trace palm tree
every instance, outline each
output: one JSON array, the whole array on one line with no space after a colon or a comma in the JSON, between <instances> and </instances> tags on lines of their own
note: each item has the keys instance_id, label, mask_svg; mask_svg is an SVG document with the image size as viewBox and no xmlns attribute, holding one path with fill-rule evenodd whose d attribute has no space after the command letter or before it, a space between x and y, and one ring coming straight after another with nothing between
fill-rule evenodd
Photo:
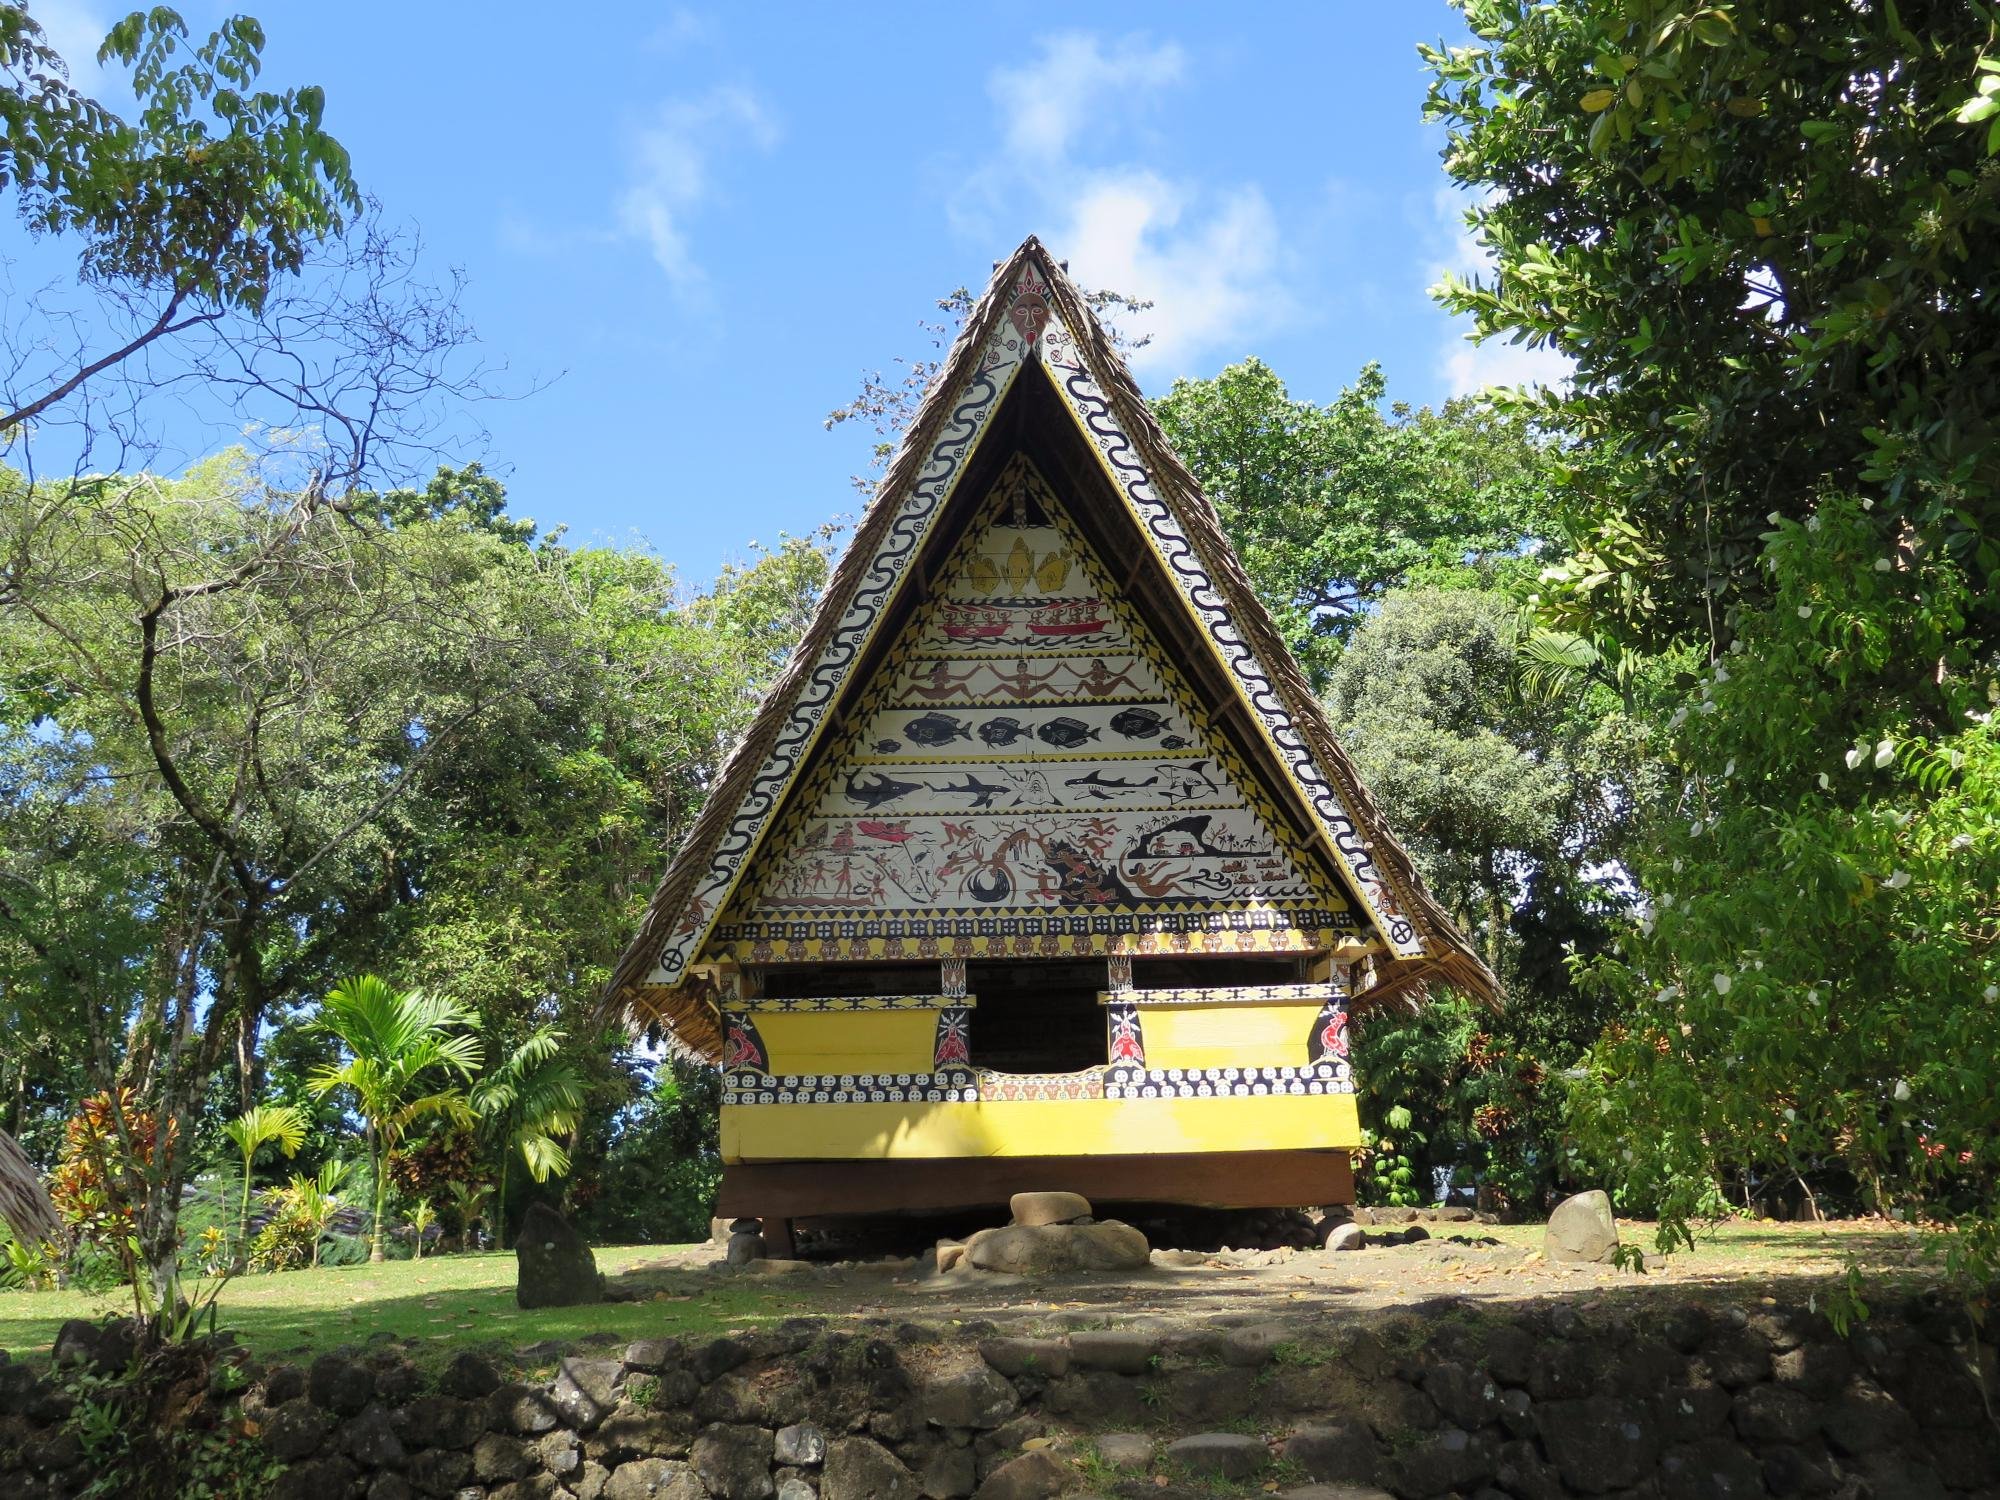
<instances>
[{"instance_id":1,"label":"palm tree","mask_svg":"<svg viewBox=\"0 0 2000 1500\"><path fill-rule=\"evenodd\" d=\"M243 1160L243 1179L237 1240L240 1247L247 1245L254 1159L266 1144L277 1144L287 1159L294 1157L303 1143L307 1124L305 1114L295 1106L287 1104L273 1106L257 1105L223 1126L224 1133L238 1148Z\"/></svg>"},{"instance_id":2,"label":"palm tree","mask_svg":"<svg viewBox=\"0 0 2000 1500\"><path fill-rule=\"evenodd\" d=\"M472 1109L491 1124L501 1146L500 1172L496 1203L496 1228L504 1250L504 1216L507 1184L513 1158L518 1153L536 1183L568 1172L571 1158L556 1136L576 1130L583 1104L582 1079L573 1065L559 1054L565 1033L541 1026L474 1087L471 1094Z\"/></svg>"},{"instance_id":3,"label":"palm tree","mask_svg":"<svg viewBox=\"0 0 2000 1500\"><path fill-rule=\"evenodd\" d=\"M374 1208L369 1261L383 1261L382 1237L388 1190L387 1159L411 1123L437 1113L470 1123L472 1114L463 1091L453 1083L418 1094L423 1075L439 1070L469 1080L480 1059L478 1038L457 1028L472 1026L475 1015L460 1003L418 990L398 991L378 976L362 975L343 982L327 995L317 1025L340 1039L350 1057L342 1066L325 1065L312 1075L310 1086L320 1096L344 1087L352 1091L368 1130L369 1157L374 1173Z\"/></svg>"}]
</instances>

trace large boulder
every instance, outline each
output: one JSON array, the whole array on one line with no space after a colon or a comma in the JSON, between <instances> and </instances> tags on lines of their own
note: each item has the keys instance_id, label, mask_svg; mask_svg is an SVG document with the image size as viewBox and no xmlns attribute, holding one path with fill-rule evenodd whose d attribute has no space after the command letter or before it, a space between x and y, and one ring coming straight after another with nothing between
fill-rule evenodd
<instances>
[{"instance_id":1,"label":"large boulder","mask_svg":"<svg viewBox=\"0 0 2000 1500\"><path fill-rule=\"evenodd\" d=\"M1572 1263L1610 1263L1620 1245L1610 1198L1603 1190L1589 1190L1566 1199L1552 1213L1545 1230L1544 1253L1550 1261Z\"/></svg>"},{"instance_id":2,"label":"large boulder","mask_svg":"<svg viewBox=\"0 0 2000 1500\"><path fill-rule=\"evenodd\" d=\"M604 1284L589 1246L555 1209L537 1201L526 1211L517 1241L517 1305L524 1309L592 1304L605 1300Z\"/></svg>"},{"instance_id":3,"label":"large boulder","mask_svg":"<svg viewBox=\"0 0 2000 1500\"><path fill-rule=\"evenodd\" d=\"M1041 1275L1079 1271L1125 1271L1145 1268L1150 1262L1150 1246L1140 1231L1116 1220L1090 1224L1013 1225L981 1231L968 1240L965 1259L977 1270L1024 1275Z\"/></svg>"}]
</instances>

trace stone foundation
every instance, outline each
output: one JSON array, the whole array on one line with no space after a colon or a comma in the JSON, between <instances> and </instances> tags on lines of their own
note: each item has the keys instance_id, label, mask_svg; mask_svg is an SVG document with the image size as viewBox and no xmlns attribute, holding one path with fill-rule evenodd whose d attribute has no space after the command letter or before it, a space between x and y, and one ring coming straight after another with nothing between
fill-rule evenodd
<instances>
[{"instance_id":1,"label":"stone foundation","mask_svg":"<svg viewBox=\"0 0 2000 1500\"><path fill-rule=\"evenodd\" d=\"M1495 1314L1448 1302L1323 1329L1273 1321L1196 1329L876 1326L836 1332L811 1319L695 1343L673 1338L568 1350L548 1380L522 1384L477 1351L426 1374L393 1345L320 1357L308 1367L261 1365L235 1350L217 1359L203 1422L234 1423L284 1469L269 1493L318 1500L526 1500L530 1497L701 1500L1032 1500L1066 1491L1120 1494L1128 1500L1187 1500L1228 1488L1291 1491L1337 1484L1414 1500L1449 1495L1555 1500L1565 1497L2000 1497L2000 1434L1986 1404L1996 1390L1995 1358L1954 1308L1920 1297L1886 1308L1844 1340L1805 1308L1678 1306L1635 1313L1558 1304ZM95 1478L66 1420L73 1403L52 1375L0 1363L0 1465L17 1500L77 1494Z\"/></svg>"}]
</instances>

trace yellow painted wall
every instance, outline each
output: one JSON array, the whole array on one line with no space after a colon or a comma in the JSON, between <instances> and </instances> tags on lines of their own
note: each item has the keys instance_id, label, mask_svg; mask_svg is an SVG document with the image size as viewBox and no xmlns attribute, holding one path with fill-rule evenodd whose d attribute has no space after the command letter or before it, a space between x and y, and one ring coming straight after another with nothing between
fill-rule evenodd
<instances>
[{"instance_id":1,"label":"yellow painted wall","mask_svg":"<svg viewBox=\"0 0 2000 1500\"><path fill-rule=\"evenodd\" d=\"M1353 1095L1275 1095L1209 1098L987 1101L935 1104L909 1103L725 1105L721 1112L721 1144L724 1161L972 1157L1354 1148L1362 1144Z\"/></svg>"},{"instance_id":2,"label":"yellow painted wall","mask_svg":"<svg viewBox=\"0 0 2000 1500\"><path fill-rule=\"evenodd\" d=\"M1308 1064L1308 1040L1319 1008L1316 1002L1285 1005L1164 1005L1139 1007L1148 1069L1178 1069L1303 1067Z\"/></svg>"},{"instance_id":3,"label":"yellow painted wall","mask_svg":"<svg viewBox=\"0 0 2000 1500\"><path fill-rule=\"evenodd\" d=\"M901 1009L842 1012L760 1012L753 1018L768 1051L771 1070L777 1074L827 1074L928 1073L932 1070L937 1013L933 1010Z\"/></svg>"}]
</instances>

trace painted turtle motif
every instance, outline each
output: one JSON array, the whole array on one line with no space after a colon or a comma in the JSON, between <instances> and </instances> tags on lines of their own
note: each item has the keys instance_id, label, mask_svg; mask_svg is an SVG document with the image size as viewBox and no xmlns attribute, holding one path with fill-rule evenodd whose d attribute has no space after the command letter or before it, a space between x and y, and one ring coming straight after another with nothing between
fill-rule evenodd
<instances>
[{"instance_id":1,"label":"painted turtle motif","mask_svg":"<svg viewBox=\"0 0 2000 1500\"><path fill-rule=\"evenodd\" d=\"M964 722L954 716L933 711L907 723L903 728L904 736L921 745L936 747L944 745L956 739L971 737L971 730Z\"/></svg>"}]
</instances>

